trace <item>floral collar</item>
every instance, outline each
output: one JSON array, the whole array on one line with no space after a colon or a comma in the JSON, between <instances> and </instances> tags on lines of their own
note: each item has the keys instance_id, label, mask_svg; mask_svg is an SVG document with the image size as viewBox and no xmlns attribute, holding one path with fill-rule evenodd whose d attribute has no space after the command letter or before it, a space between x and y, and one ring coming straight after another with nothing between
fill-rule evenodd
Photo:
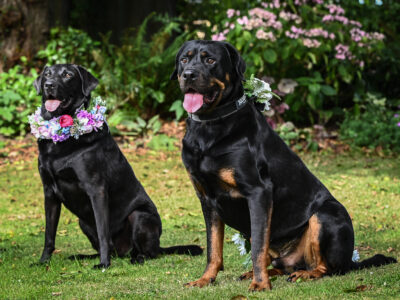
<instances>
[{"instance_id":1,"label":"floral collar","mask_svg":"<svg viewBox=\"0 0 400 300\"><path fill-rule=\"evenodd\" d=\"M64 141L71 137L78 139L80 135L86 134L99 129L102 129L103 125L106 121L105 113L106 109L105 102L99 97L94 98L94 106L88 111L83 109L83 105L76 110L74 117L68 115L64 115L47 120L44 120L41 114L41 107L37 108L36 112L28 117L31 128L31 132L38 140L46 139L50 139L55 143Z\"/></svg>"}]
</instances>

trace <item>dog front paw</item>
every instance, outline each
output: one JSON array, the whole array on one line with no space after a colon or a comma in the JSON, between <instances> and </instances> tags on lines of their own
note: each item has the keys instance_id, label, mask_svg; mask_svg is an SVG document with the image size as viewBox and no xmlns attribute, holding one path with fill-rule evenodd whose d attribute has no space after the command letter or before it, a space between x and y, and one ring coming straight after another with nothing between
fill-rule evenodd
<instances>
[{"instance_id":1,"label":"dog front paw","mask_svg":"<svg viewBox=\"0 0 400 300\"><path fill-rule=\"evenodd\" d=\"M136 257L132 257L131 260L131 264L144 264L145 258L145 256L143 255L137 255Z\"/></svg>"},{"instance_id":2,"label":"dog front paw","mask_svg":"<svg viewBox=\"0 0 400 300\"><path fill-rule=\"evenodd\" d=\"M238 279L240 281L251 279L253 278L253 272L252 270L247 272L246 272L241 275Z\"/></svg>"},{"instance_id":3,"label":"dog front paw","mask_svg":"<svg viewBox=\"0 0 400 300\"><path fill-rule=\"evenodd\" d=\"M41 261L41 260L30 264L29 266L32 267L38 267L45 266L50 262L50 258L49 260Z\"/></svg>"},{"instance_id":4,"label":"dog front paw","mask_svg":"<svg viewBox=\"0 0 400 300\"><path fill-rule=\"evenodd\" d=\"M183 286L190 287L199 287L201 288L205 286L213 283L214 281L215 283L215 278L201 278L197 280L192 282L187 283Z\"/></svg>"},{"instance_id":5,"label":"dog front paw","mask_svg":"<svg viewBox=\"0 0 400 300\"><path fill-rule=\"evenodd\" d=\"M109 268L111 264L109 262L107 263L101 263L93 266L93 269L105 269Z\"/></svg>"},{"instance_id":6,"label":"dog front paw","mask_svg":"<svg viewBox=\"0 0 400 300\"><path fill-rule=\"evenodd\" d=\"M251 292L258 291L271 290L272 288L271 284L269 280L263 280L265 281L258 282L254 281L250 284L249 289L249 291L253 291Z\"/></svg>"}]
</instances>

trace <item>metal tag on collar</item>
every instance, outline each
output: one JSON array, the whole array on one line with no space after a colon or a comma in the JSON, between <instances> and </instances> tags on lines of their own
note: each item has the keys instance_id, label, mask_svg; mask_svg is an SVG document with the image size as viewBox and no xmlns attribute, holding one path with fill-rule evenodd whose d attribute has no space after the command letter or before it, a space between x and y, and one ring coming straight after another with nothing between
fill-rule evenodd
<instances>
[{"instance_id":1,"label":"metal tag on collar","mask_svg":"<svg viewBox=\"0 0 400 300\"><path fill-rule=\"evenodd\" d=\"M188 113L189 117L194 120L200 122L202 121L198 116L192 113Z\"/></svg>"},{"instance_id":2,"label":"metal tag on collar","mask_svg":"<svg viewBox=\"0 0 400 300\"><path fill-rule=\"evenodd\" d=\"M236 101L236 105L237 109L239 109L245 105L247 101L246 99L246 95L243 95L241 98Z\"/></svg>"}]
</instances>

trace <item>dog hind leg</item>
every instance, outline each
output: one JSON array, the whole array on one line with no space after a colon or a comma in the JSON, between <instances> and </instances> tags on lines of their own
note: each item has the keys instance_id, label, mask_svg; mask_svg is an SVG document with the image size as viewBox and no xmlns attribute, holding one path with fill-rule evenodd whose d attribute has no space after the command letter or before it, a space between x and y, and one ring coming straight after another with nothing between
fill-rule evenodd
<instances>
[{"instance_id":1,"label":"dog hind leg","mask_svg":"<svg viewBox=\"0 0 400 300\"><path fill-rule=\"evenodd\" d=\"M349 270L351 262L351 258L354 247L354 235L350 217L345 209L339 202L327 200L323 205L309 220L309 226L303 238L305 239L304 246L304 260L308 270L299 270L292 273L287 280L294 282L300 278L307 279L313 279L320 278L327 274L344 274Z\"/></svg>"},{"instance_id":2,"label":"dog hind leg","mask_svg":"<svg viewBox=\"0 0 400 300\"><path fill-rule=\"evenodd\" d=\"M144 263L144 259L151 259L157 257L160 252L160 245L161 223L159 219L153 214L142 211L136 210L128 217L132 227L132 242L133 246L130 254L131 256L131 264L140 263Z\"/></svg>"},{"instance_id":3,"label":"dog hind leg","mask_svg":"<svg viewBox=\"0 0 400 300\"><path fill-rule=\"evenodd\" d=\"M77 254L69 256L68 258L72 260L78 260L93 259L99 257L99 252L98 254L99 248L99 244L97 234L93 229L93 228L86 223L80 219L79 222L80 227L82 231L88 238L92 246L97 252L96 254L89 254L91 255L83 254Z\"/></svg>"}]
</instances>

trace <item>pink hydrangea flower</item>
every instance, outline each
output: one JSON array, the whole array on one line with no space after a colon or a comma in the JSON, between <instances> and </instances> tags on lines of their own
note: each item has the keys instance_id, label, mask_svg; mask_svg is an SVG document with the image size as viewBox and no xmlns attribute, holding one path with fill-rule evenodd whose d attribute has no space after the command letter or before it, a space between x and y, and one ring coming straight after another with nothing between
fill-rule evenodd
<instances>
[{"instance_id":1,"label":"pink hydrangea flower","mask_svg":"<svg viewBox=\"0 0 400 300\"><path fill-rule=\"evenodd\" d=\"M314 39L304 38L306 39L302 39L303 45L309 48L318 48L321 44L320 42Z\"/></svg>"},{"instance_id":2,"label":"pink hydrangea flower","mask_svg":"<svg viewBox=\"0 0 400 300\"><path fill-rule=\"evenodd\" d=\"M237 20L238 24L243 25L247 25L249 22L249 20L247 16L243 16L242 18L238 18Z\"/></svg>"},{"instance_id":3,"label":"pink hydrangea flower","mask_svg":"<svg viewBox=\"0 0 400 300\"><path fill-rule=\"evenodd\" d=\"M350 50L348 45L338 44L335 48L336 52L335 57L340 60L350 59L349 60L356 58L352 55L352 54Z\"/></svg>"},{"instance_id":4,"label":"pink hydrangea flower","mask_svg":"<svg viewBox=\"0 0 400 300\"><path fill-rule=\"evenodd\" d=\"M230 18L231 18L235 15L236 11L233 9L228 9L227 12L227 17Z\"/></svg>"},{"instance_id":5,"label":"pink hydrangea flower","mask_svg":"<svg viewBox=\"0 0 400 300\"><path fill-rule=\"evenodd\" d=\"M275 40L276 42L276 38L272 32L266 32L261 29L259 29L256 33L256 37L259 39L269 40L274 42Z\"/></svg>"},{"instance_id":6,"label":"pink hydrangea flower","mask_svg":"<svg viewBox=\"0 0 400 300\"><path fill-rule=\"evenodd\" d=\"M219 33L212 35L212 40L215 41L222 41L226 40L226 36L222 33Z\"/></svg>"},{"instance_id":7,"label":"pink hydrangea flower","mask_svg":"<svg viewBox=\"0 0 400 300\"><path fill-rule=\"evenodd\" d=\"M329 9L329 13L335 15L333 14L339 15L343 15L345 12L343 8L338 5L330 4L325 6Z\"/></svg>"}]
</instances>

